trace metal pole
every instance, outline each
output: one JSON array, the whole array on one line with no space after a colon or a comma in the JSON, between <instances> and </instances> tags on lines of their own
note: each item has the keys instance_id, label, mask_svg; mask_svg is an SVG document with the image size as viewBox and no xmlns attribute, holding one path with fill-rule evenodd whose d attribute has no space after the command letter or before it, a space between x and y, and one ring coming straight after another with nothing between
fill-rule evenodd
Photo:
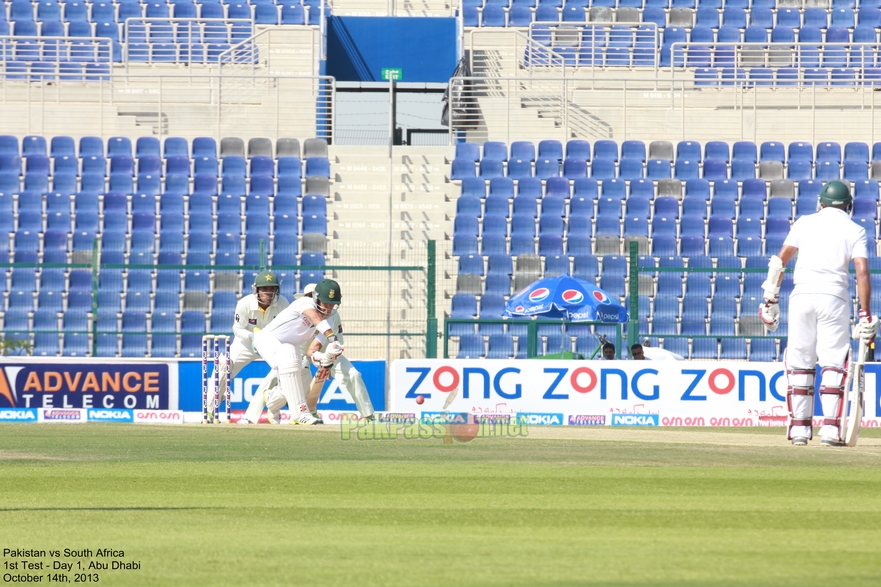
<instances>
[{"instance_id":1,"label":"metal pole","mask_svg":"<svg viewBox=\"0 0 881 587\"><path fill-rule=\"evenodd\" d=\"M92 356L97 357L97 328L98 306L98 284L99 250L98 238L96 236L93 241L92 268L92 320Z\"/></svg>"},{"instance_id":2,"label":"metal pole","mask_svg":"<svg viewBox=\"0 0 881 587\"><path fill-rule=\"evenodd\" d=\"M429 240L427 243L427 301L426 358L437 358L437 327L436 310L435 306L436 302L436 240Z\"/></svg>"},{"instance_id":3,"label":"metal pole","mask_svg":"<svg viewBox=\"0 0 881 587\"><path fill-rule=\"evenodd\" d=\"M158 104L157 119L158 135L161 137L163 133L162 130L162 81L163 77L159 75L158 90Z\"/></svg>"},{"instance_id":4,"label":"metal pole","mask_svg":"<svg viewBox=\"0 0 881 587\"><path fill-rule=\"evenodd\" d=\"M391 267L392 263L393 211L394 185L393 162L393 155L395 120L394 97L395 74L389 71L389 126L388 149L389 182L388 215L388 243L387 266ZM387 386L386 393L388 393L389 370L391 359L391 315L392 283L391 270L387 270L386 323L386 378Z\"/></svg>"},{"instance_id":5,"label":"metal pole","mask_svg":"<svg viewBox=\"0 0 881 587\"><path fill-rule=\"evenodd\" d=\"M638 243L632 240L629 244L629 260L630 302L630 315L628 324L627 343L627 353L632 344L636 343L638 338L638 324L639 306L638 302L639 292L638 255ZM620 338L621 329L619 323L618 333ZM619 353L620 351L620 339L619 341Z\"/></svg>"}]
</instances>

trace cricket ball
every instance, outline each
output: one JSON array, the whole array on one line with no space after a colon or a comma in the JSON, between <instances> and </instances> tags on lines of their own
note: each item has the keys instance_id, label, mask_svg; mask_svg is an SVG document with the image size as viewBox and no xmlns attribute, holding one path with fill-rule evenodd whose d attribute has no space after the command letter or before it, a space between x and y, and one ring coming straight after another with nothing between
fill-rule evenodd
<instances>
[{"instance_id":1,"label":"cricket ball","mask_svg":"<svg viewBox=\"0 0 881 587\"><path fill-rule=\"evenodd\" d=\"M425 399L422 395L418 395L416 398L416 402L418 405L422 405L424 403Z\"/></svg>"}]
</instances>

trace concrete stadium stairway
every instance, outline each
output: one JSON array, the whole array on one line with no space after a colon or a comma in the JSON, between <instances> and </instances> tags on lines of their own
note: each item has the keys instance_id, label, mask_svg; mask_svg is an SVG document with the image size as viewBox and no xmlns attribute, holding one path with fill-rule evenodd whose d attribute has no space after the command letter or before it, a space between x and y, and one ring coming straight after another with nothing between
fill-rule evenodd
<instances>
[{"instance_id":1,"label":"concrete stadium stairway","mask_svg":"<svg viewBox=\"0 0 881 587\"><path fill-rule=\"evenodd\" d=\"M443 267L451 252L453 220L460 188L449 182L449 166L455 150L450 147L394 147L390 177L388 149L383 147L331 146L329 150L333 180L328 208L328 264L348 266L359 265L423 266L425 259L425 242L436 240L438 266ZM394 319L406 324L414 316L425 316L424 276L392 271L391 296L402 296L402 305L394 310ZM359 290L358 298L368 300L377 295L384 296L389 289L386 272L376 272L352 285ZM455 288L455 276L439 270L437 275L436 314L440 319L449 310L450 298ZM365 321L350 328L376 328L375 316L365 316ZM347 302L345 318L348 324L352 322L350 306ZM407 349L401 348L395 357L405 356ZM394 188L389 192L389 180Z\"/></svg>"}]
</instances>

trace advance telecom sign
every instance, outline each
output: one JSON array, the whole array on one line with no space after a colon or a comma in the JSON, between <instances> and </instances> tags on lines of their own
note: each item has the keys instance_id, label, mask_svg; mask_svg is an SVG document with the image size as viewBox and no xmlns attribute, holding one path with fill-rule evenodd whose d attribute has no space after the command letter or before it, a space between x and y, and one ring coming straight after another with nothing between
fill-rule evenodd
<instances>
[{"instance_id":1,"label":"advance telecom sign","mask_svg":"<svg viewBox=\"0 0 881 587\"><path fill-rule=\"evenodd\" d=\"M664 426L781 426L786 424L786 381L781 363L648 361L450 360L407 360L396 360L391 367L390 410L397 412L444 411L478 414L551 414L568 416L560 419L567 425ZM866 364L865 427L881 426L881 406L877 383L881 365ZM820 401L815 401L815 416L822 416Z\"/></svg>"},{"instance_id":2,"label":"advance telecom sign","mask_svg":"<svg viewBox=\"0 0 881 587\"><path fill-rule=\"evenodd\" d=\"M75 409L84 408L169 410L171 373L172 369L168 363L86 362L21 361L0 366L0 408L50 408Z\"/></svg>"}]
</instances>

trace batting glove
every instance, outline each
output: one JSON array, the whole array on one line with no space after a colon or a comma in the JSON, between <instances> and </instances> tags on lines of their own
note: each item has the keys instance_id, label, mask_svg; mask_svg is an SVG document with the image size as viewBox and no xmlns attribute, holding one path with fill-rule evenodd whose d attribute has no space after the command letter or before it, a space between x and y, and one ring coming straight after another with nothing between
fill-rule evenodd
<instances>
[{"instance_id":1,"label":"batting glove","mask_svg":"<svg viewBox=\"0 0 881 587\"><path fill-rule=\"evenodd\" d=\"M337 357L343 353L343 346L337 341L332 341L328 346L325 351L325 355L331 359L331 361L335 360Z\"/></svg>"},{"instance_id":2,"label":"batting glove","mask_svg":"<svg viewBox=\"0 0 881 587\"><path fill-rule=\"evenodd\" d=\"M873 339L874 339L878 331L878 317L871 315L867 310L860 310L858 314L859 320L854 330L853 336L854 340L858 338L868 344Z\"/></svg>"},{"instance_id":3,"label":"batting glove","mask_svg":"<svg viewBox=\"0 0 881 587\"><path fill-rule=\"evenodd\" d=\"M774 296L770 299L766 300L766 302L759 307L759 316L768 331L773 333L779 327L779 316L780 312L779 307L779 296Z\"/></svg>"},{"instance_id":4,"label":"batting glove","mask_svg":"<svg viewBox=\"0 0 881 587\"><path fill-rule=\"evenodd\" d=\"M316 351L311 355L312 363L316 368L320 369L327 358L325 353L320 352Z\"/></svg>"}]
</instances>

